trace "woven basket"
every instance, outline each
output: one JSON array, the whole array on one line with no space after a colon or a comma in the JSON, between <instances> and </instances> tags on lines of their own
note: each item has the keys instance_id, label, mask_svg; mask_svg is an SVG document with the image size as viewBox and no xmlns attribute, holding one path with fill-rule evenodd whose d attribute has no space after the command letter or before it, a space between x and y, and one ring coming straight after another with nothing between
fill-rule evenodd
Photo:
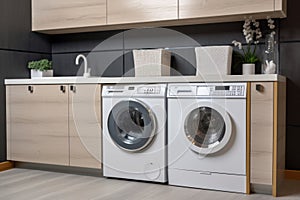
<instances>
[{"instance_id":1,"label":"woven basket","mask_svg":"<svg viewBox=\"0 0 300 200\"><path fill-rule=\"evenodd\" d=\"M197 70L196 74L199 76L208 75L230 75L231 73L231 68L232 54L233 48L230 46L210 46L206 47L197 47L195 48L196 58Z\"/></svg>"},{"instance_id":2,"label":"woven basket","mask_svg":"<svg viewBox=\"0 0 300 200\"><path fill-rule=\"evenodd\" d=\"M169 51L162 49L156 49L152 50L133 50L133 54L135 69L135 75L136 77L155 76L170 76L170 72L171 54Z\"/></svg>"}]
</instances>

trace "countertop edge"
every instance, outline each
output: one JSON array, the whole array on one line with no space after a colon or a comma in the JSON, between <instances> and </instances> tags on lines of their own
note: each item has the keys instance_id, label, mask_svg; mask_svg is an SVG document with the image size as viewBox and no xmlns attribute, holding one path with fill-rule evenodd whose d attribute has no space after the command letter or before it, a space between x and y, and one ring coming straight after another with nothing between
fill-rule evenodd
<instances>
[{"instance_id":1,"label":"countertop edge","mask_svg":"<svg viewBox=\"0 0 300 200\"><path fill-rule=\"evenodd\" d=\"M214 75L206 75L205 77L197 76L179 76L145 77L94 77L90 78L76 77L68 76L70 77L50 77L46 78L24 79L5 79L4 82L5 85L24 85L31 84L29 85L40 84L116 84L120 83L124 84L145 83L184 83L207 82L261 82L265 81L280 82L286 82L286 77L281 75L273 74L264 75L266 74L259 74L257 75L224 75L220 76Z\"/></svg>"}]
</instances>

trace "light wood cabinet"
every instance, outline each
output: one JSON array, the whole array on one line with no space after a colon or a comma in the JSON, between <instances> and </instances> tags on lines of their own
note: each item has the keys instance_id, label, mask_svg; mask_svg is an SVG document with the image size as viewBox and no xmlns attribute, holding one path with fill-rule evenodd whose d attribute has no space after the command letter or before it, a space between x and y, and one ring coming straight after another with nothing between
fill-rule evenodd
<instances>
[{"instance_id":1,"label":"light wood cabinet","mask_svg":"<svg viewBox=\"0 0 300 200\"><path fill-rule=\"evenodd\" d=\"M258 184L272 185L272 166L273 138L273 106L274 108L273 99L273 82L262 82L258 83L252 83L251 88L251 182Z\"/></svg>"},{"instance_id":2,"label":"light wood cabinet","mask_svg":"<svg viewBox=\"0 0 300 200\"><path fill-rule=\"evenodd\" d=\"M177 0L167 0L163 1L159 0L151 0L153 1L145 0L107 0L107 20L108 24L115 24L134 23L149 22L167 20L174 20L178 19L177 12Z\"/></svg>"},{"instance_id":3,"label":"light wood cabinet","mask_svg":"<svg viewBox=\"0 0 300 200\"><path fill-rule=\"evenodd\" d=\"M101 112L101 86L97 84L84 84L82 85L78 84L69 86L70 88L69 113L69 124L70 146L70 166L84 167L93 168L101 168L101 118L100 120Z\"/></svg>"},{"instance_id":4,"label":"light wood cabinet","mask_svg":"<svg viewBox=\"0 0 300 200\"><path fill-rule=\"evenodd\" d=\"M253 186L253 188L257 187L269 188L269 190L274 196L278 195L281 183L284 178L285 160L285 122L286 116L285 112L286 100L286 82L253 82L251 85L251 119L250 162L250 182Z\"/></svg>"},{"instance_id":5,"label":"light wood cabinet","mask_svg":"<svg viewBox=\"0 0 300 200\"><path fill-rule=\"evenodd\" d=\"M21 85L19 86L6 86L7 118L7 124L8 154L7 156L9 160L62 165L69 165L68 124L68 94L65 85L35 85L33 86Z\"/></svg>"},{"instance_id":6,"label":"light wood cabinet","mask_svg":"<svg viewBox=\"0 0 300 200\"><path fill-rule=\"evenodd\" d=\"M181 25L210 23L236 21L243 21L246 16L252 16L257 19L264 19L268 16L275 18L281 18L286 17L287 0L224 0L220 1L216 0L166 0L164 1L156 0L65 0L61 1L57 0L48 1L46 0L32 0L32 30L50 34L85 32L109 30L148 27L176 26Z\"/></svg>"},{"instance_id":7,"label":"light wood cabinet","mask_svg":"<svg viewBox=\"0 0 300 200\"><path fill-rule=\"evenodd\" d=\"M101 85L95 84L77 84L75 85L12 85L6 87L7 119L7 159L15 161L61 165L101 169L101 113L100 107L101 105Z\"/></svg>"},{"instance_id":8,"label":"light wood cabinet","mask_svg":"<svg viewBox=\"0 0 300 200\"><path fill-rule=\"evenodd\" d=\"M97 26L106 24L106 0L32 0L32 30L49 30L62 29Z\"/></svg>"},{"instance_id":9,"label":"light wood cabinet","mask_svg":"<svg viewBox=\"0 0 300 200\"><path fill-rule=\"evenodd\" d=\"M265 1L257 0L225 0L221 1L217 0L179 0L179 19L196 18L209 17L213 17L233 15L237 15L250 14L274 11L274 0L263 0Z\"/></svg>"}]
</instances>

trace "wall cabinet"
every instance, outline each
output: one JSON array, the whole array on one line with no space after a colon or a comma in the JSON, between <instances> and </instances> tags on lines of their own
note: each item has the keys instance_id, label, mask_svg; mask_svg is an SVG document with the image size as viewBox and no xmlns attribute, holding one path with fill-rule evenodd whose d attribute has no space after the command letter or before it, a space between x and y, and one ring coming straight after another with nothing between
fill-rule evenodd
<instances>
[{"instance_id":1,"label":"wall cabinet","mask_svg":"<svg viewBox=\"0 0 300 200\"><path fill-rule=\"evenodd\" d=\"M7 93L7 160L16 161L73 166L93 168L101 168L101 152L100 101L100 85L96 84L84 85L76 85L11 85L6 87Z\"/></svg>"},{"instance_id":2,"label":"wall cabinet","mask_svg":"<svg viewBox=\"0 0 300 200\"><path fill-rule=\"evenodd\" d=\"M251 138L250 142L251 146L250 161L250 182L253 186L254 189L269 188L269 192L272 192L275 197L280 193L279 186L284 178L285 162L285 124L286 86L286 82L253 82L251 85L251 128Z\"/></svg>"},{"instance_id":3,"label":"wall cabinet","mask_svg":"<svg viewBox=\"0 0 300 200\"><path fill-rule=\"evenodd\" d=\"M63 29L78 28L95 26L104 25L106 24L106 0L32 0L32 30L48 30Z\"/></svg>"},{"instance_id":4,"label":"wall cabinet","mask_svg":"<svg viewBox=\"0 0 300 200\"><path fill-rule=\"evenodd\" d=\"M195 24L236 21L243 21L246 15L251 16L257 19L264 19L268 16L275 18L281 18L286 17L286 6L287 0L225 0L221 1L213 0L164 0L166 1L154 0L150 1L144 0L69 0L60 1L56 0L51 1L43 0L32 0L32 30L50 34L69 33L121 29L125 29L149 26L154 27Z\"/></svg>"},{"instance_id":5,"label":"wall cabinet","mask_svg":"<svg viewBox=\"0 0 300 200\"><path fill-rule=\"evenodd\" d=\"M257 0L225 0L221 1L217 0L179 0L179 19L195 18L208 17L213 17L233 15L239 15L259 13L274 11L274 0L263 0L265 1Z\"/></svg>"},{"instance_id":6,"label":"wall cabinet","mask_svg":"<svg viewBox=\"0 0 300 200\"><path fill-rule=\"evenodd\" d=\"M107 3L107 20L108 24L115 24L134 23L149 22L167 20L174 20L178 19L177 12L177 0L167 0L163 1L159 0L151 0L153 1L145 0L108 0Z\"/></svg>"}]
</instances>

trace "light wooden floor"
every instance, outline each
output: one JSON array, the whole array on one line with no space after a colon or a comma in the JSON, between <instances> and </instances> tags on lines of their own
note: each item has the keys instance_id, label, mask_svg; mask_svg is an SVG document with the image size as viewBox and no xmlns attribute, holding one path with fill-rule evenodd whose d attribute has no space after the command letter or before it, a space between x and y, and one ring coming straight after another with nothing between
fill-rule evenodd
<instances>
[{"instance_id":1,"label":"light wooden floor","mask_svg":"<svg viewBox=\"0 0 300 200\"><path fill-rule=\"evenodd\" d=\"M96 177L76 175L27 169L16 168L6 171L0 173L0 200L30 200L34 199L43 200L47 199L52 200L63 199L78 200L94 200L98 199L109 200L149 200L153 199L164 200L190 200L194 199L201 200L267 200L275 199L271 196L267 195L256 195L258 194L247 195L224 192L220 192L171 186L158 184L111 179ZM289 181L285 184L286 190L286 196L278 198L277 199L292 200L300 200L300 181Z\"/></svg>"}]
</instances>

